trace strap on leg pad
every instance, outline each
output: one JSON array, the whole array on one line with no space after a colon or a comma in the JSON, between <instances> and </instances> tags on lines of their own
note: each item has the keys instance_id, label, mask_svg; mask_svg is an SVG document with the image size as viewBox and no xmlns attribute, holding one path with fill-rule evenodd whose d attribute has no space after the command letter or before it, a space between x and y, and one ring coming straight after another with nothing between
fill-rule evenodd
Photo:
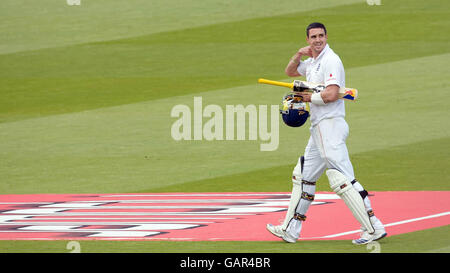
<instances>
[{"instance_id":1,"label":"strap on leg pad","mask_svg":"<svg viewBox=\"0 0 450 273\"><path fill-rule=\"evenodd\" d=\"M302 180L302 183L306 185L316 185L316 182L311 182L304 180Z\"/></svg>"},{"instance_id":2,"label":"strap on leg pad","mask_svg":"<svg viewBox=\"0 0 450 273\"><path fill-rule=\"evenodd\" d=\"M361 191L359 191L360 196L361 194L362 199L364 199L369 195L367 191L364 189ZM359 182L355 179L352 181L351 182L352 185L356 183L357 182Z\"/></svg>"},{"instance_id":3,"label":"strap on leg pad","mask_svg":"<svg viewBox=\"0 0 450 273\"><path fill-rule=\"evenodd\" d=\"M301 156L300 159L301 166L301 170L303 170L305 160L304 156Z\"/></svg>"},{"instance_id":4,"label":"strap on leg pad","mask_svg":"<svg viewBox=\"0 0 450 273\"><path fill-rule=\"evenodd\" d=\"M309 193L306 191L304 186L315 186L316 184L316 182L311 182L304 180L302 180L302 193L301 198L308 201L313 201L315 196L314 194ZM315 193L315 189L314 187L314 191Z\"/></svg>"},{"instance_id":5,"label":"strap on leg pad","mask_svg":"<svg viewBox=\"0 0 450 273\"><path fill-rule=\"evenodd\" d=\"M304 215L297 213L295 215L294 213L293 219L299 220L301 221L305 221L307 217Z\"/></svg>"},{"instance_id":6,"label":"strap on leg pad","mask_svg":"<svg viewBox=\"0 0 450 273\"><path fill-rule=\"evenodd\" d=\"M292 178L293 183L298 183L296 184L300 185L299 181L302 181L302 174L303 170L304 162L305 161L304 156L301 156L299 160L300 162L300 169L299 171L296 165L296 169L295 167Z\"/></svg>"},{"instance_id":7,"label":"strap on leg pad","mask_svg":"<svg viewBox=\"0 0 450 273\"><path fill-rule=\"evenodd\" d=\"M307 192L302 192L301 197L303 199L309 201L313 201L315 196L315 195L308 194Z\"/></svg>"}]
</instances>

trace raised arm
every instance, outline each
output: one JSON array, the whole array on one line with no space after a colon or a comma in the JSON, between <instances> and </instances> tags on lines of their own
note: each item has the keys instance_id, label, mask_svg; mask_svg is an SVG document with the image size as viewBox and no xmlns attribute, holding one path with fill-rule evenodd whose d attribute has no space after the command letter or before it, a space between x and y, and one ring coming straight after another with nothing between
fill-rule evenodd
<instances>
[{"instance_id":1,"label":"raised arm","mask_svg":"<svg viewBox=\"0 0 450 273\"><path fill-rule=\"evenodd\" d=\"M297 68L300 63L303 56L312 56L312 54L310 46L309 46L299 49L298 51L291 59L285 69L285 72L287 76L292 77L296 77L301 76L299 72L298 73Z\"/></svg>"}]
</instances>

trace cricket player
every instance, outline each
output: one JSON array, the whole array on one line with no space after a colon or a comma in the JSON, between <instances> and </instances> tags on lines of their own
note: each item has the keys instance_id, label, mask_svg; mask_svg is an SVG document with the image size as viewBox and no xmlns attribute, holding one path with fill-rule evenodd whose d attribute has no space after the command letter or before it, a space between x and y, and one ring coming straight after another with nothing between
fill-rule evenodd
<instances>
[{"instance_id":1,"label":"cricket player","mask_svg":"<svg viewBox=\"0 0 450 273\"><path fill-rule=\"evenodd\" d=\"M353 167L350 160L346 144L349 128L345 120L345 107L344 100L338 98L339 87L345 87L345 73L343 65L338 55L331 49L327 43L328 38L325 26L320 23L311 23L306 30L306 40L309 45L299 49L289 62L285 70L286 74L291 77L305 76L308 82L319 83L324 83L326 87L322 92L312 93L304 92L300 93L304 101L310 103L311 134L303 156L300 157L294 169L292 178L293 186L289 207L282 225L267 224L267 229L273 234L290 243L294 243L298 240L303 223L306 219L306 213L314 199L316 182L325 171L332 189L345 203L361 226L360 238L351 241L355 244L366 244L372 241L381 239L387 235L381 221L374 215L367 192L355 178ZM302 56L309 56L306 60L302 61Z\"/></svg>"}]
</instances>

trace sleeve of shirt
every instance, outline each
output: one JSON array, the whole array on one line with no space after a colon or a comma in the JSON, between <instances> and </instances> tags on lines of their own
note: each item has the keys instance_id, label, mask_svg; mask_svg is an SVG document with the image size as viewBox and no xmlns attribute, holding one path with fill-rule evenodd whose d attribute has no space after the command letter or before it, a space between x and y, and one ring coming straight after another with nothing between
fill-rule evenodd
<instances>
[{"instance_id":1,"label":"sleeve of shirt","mask_svg":"<svg viewBox=\"0 0 450 273\"><path fill-rule=\"evenodd\" d=\"M297 68L297 72L302 76L306 76L306 70L307 64L309 61L309 57L307 60L303 61L301 61Z\"/></svg>"},{"instance_id":2,"label":"sleeve of shirt","mask_svg":"<svg viewBox=\"0 0 450 273\"><path fill-rule=\"evenodd\" d=\"M336 56L335 58L330 58L327 63L324 67L324 82L325 86L332 85L337 85L340 87L345 87L345 73L343 65L339 57Z\"/></svg>"}]
</instances>

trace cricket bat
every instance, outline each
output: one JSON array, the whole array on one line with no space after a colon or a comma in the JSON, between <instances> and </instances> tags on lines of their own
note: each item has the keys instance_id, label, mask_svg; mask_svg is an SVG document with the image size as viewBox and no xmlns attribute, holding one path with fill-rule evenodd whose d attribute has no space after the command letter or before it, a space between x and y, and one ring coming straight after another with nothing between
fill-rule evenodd
<instances>
[{"instance_id":1,"label":"cricket bat","mask_svg":"<svg viewBox=\"0 0 450 273\"><path fill-rule=\"evenodd\" d=\"M304 81L295 80L291 83L269 80L261 78L258 79L258 83L268 84L290 88L294 92L321 92L326 88L324 84L312 83ZM353 88L348 88L342 87L339 91L339 98L354 101L357 99L358 94L358 90Z\"/></svg>"}]
</instances>

